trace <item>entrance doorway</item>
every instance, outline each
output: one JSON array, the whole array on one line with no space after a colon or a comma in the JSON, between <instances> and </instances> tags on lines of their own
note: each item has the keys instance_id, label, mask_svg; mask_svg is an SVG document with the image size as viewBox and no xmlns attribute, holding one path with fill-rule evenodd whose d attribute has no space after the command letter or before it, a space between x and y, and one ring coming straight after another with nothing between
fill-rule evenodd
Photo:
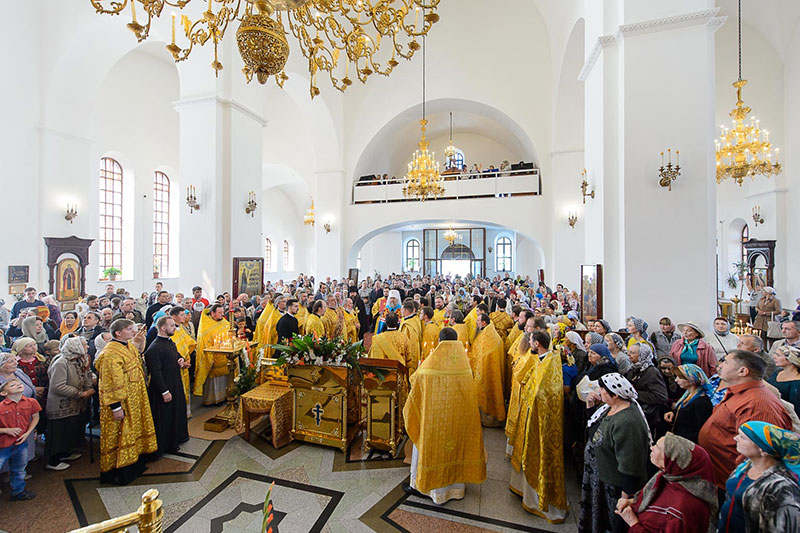
<instances>
[{"instance_id":1,"label":"entrance doorway","mask_svg":"<svg viewBox=\"0 0 800 533\"><path fill-rule=\"evenodd\" d=\"M442 274L446 276L448 275L454 277L457 275L463 278L470 273L471 265L471 260L447 260L443 259L441 262Z\"/></svg>"}]
</instances>

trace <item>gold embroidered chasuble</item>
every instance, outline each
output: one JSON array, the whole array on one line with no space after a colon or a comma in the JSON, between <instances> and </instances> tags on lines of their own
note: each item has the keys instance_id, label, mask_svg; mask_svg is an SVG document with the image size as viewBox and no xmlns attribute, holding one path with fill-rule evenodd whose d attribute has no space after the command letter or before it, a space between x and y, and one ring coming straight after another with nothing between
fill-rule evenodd
<instances>
[{"instance_id":1,"label":"gold embroidered chasuble","mask_svg":"<svg viewBox=\"0 0 800 533\"><path fill-rule=\"evenodd\" d=\"M267 321L270 317L272 313L275 308L271 302L265 306L256 323L253 341L261 345L261 340L262 332L266 325Z\"/></svg>"},{"instance_id":2,"label":"gold embroidered chasuble","mask_svg":"<svg viewBox=\"0 0 800 533\"><path fill-rule=\"evenodd\" d=\"M421 361L429 357L431 352L438 346L440 329L433 321L432 321L423 325L422 342Z\"/></svg>"},{"instance_id":3,"label":"gold embroidered chasuble","mask_svg":"<svg viewBox=\"0 0 800 533\"><path fill-rule=\"evenodd\" d=\"M486 422L494 423L504 421L506 417L504 398L503 378L505 362L505 357L502 340L491 323L478 333L469 353L470 363L474 374L478 397L478 404L482 413L494 419Z\"/></svg>"},{"instance_id":4,"label":"gold embroidered chasuble","mask_svg":"<svg viewBox=\"0 0 800 533\"><path fill-rule=\"evenodd\" d=\"M321 318L325 328L325 333L328 338L332 339L342 334L343 318L340 324L340 318L336 310L334 310L329 307Z\"/></svg>"},{"instance_id":5,"label":"gold embroidered chasuble","mask_svg":"<svg viewBox=\"0 0 800 533\"><path fill-rule=\"evenodd\" d=\"M520 417L518 423L518 431L522 433L523 439L519 448L515 446L511 462L514 469L518 472L521 468L527 483L538 495L538 509L526 507L526 510L535 514L552 516L557 509L566 511L567 505L564 476L563 435L563 389L562 366L560 355L556 352L549 352L537 358L539 362L531 369L523 380L520 398Z\"/></svg>"},{"instance_id":6,"label":"gold embroidered chasuble","mask_svg":"<svg viewBox=\"0 0 800 533\"><path fill-rule=\"evenodd\" d=\"M375 358L392 359L400 362L409 368L412 363L411 355L408 338L404 333L398 330L387 330L372 337L372 342L368 357Z\"/></svg>"},{"instance_id":7,"label":"gold embroidered chasuble","mask_svg":"<svg viewBox=\"0 0 800 533\"><path fill-rule=\"evenodd\" d=\"M357 329L358 320L357 316L354 312L350 312L343 308L344 318L344 327L345 337L348 342L354 343L358 341L358 327Z\"/></svg>"},{"instance_id":8,"label":"gold embroidered chasuble","mask_svg":"<svg viewBox=\"0 0 800 533\"><path fill-rule=\"evenodd\" d=\"M297 314L295 316L298 322L299 335L305 335L305 323L307 318L310 313L308 309L304 305L299 305L299 309Z\"/></svg>"},{"instance_id":9,"label":"gold embroidered chasuble","mask_svg":"<svg viewBox=\"0 0 800 533\"><path fill-rule=\"evenodd\" d=\"M213 346L215 337L219 335L226 335L230 328L230 323L225 319L217 321L210 317L210 311L207 307L202 313L199 326L197 344L195 349L196 357L194 395L203 396L203 386L207 379L228 375L227 358L223 353L206 353L205 349Z\"/></svg>"},{"instance_id":10,"label":"gold embroidered chasuble","mask_svg":"<svg viewBox=\"0 0 800 533\"><path fill-rule=\"evenodd\" d=\"M510 329L504 342L504 346L507 353L511 354L511 349L514 344L521 335L523 331L515 324Z\"/></svg>"},{"instance_id":11,"label":"gold embroidered chasuble","mask_svg":"<svg viewBox=\"0 0 800 533\"><path fill-rule=\"evenodd\" d=\"M400 326L400 330L406 335L409 341L409 347L412 366L408 366L409 375L413 374L419 364L421 356L422 336L422 325L421 321L417 315L413 315L407 318L404 318Z\"/></svg>"},{"instance_id":12,"label":"gold embroidered chasuble","mask_svg":"<svg viewBox=\"0 0 800 533\"><path fill-rule=\"evenodd\" d=\"M174 334L169 338L174 342L179 353L185 361L189 362L191 353L195 350L197 343L183 328L177 328ZM190 404L191 397L190 388L190 383L189 368L181 368L181 377L187 404Z\"/></svg>"},{"instance_id":13,"label":"gold embroidered chasuble","mask_svg":"<svg viewBox=\"0 0 800 533\"><path fill-rule=\"evenodd\" d=\"M514 322L506 312L498 310L490 314L490 320L495 327L498 333L503 340L505 342L510 330L514 326Z\"/></svg>"},{"instance_id":14,"label":"gold embroidered chasuble","mask_svg":"<svg viewBox=\"0 0 800 533\"><path fill-rule=\"evenodd\" d=\"M277 343L278 337L276 327L277 323L283 315L276 307L264 323L264 328L261 333L257 350L259 353L263 348L264 357L268 358L272 358L275 350L269 346Z\"/></svg>"},{"instance_id":15,"label":"gold embroidered chasuble","mask_svg":"<svg viewBox=\"0 0 800 533\"><path fill-rule=\"evenodd\" d=\"M437 325L437 327L441 329L444 325L445 317L445 308L441 309L434 309L434 314L432 319L433 323Z\"/></svg>"},{"instance_id":16,"label":"gold embroidered chasuble","mask_svg":"<svg viewBox=\"0 0 800 533\"><path fill-rule=\"evenodd\" d=\"M470 344L474 343L477 332L477 316L478 310L476 306L469 312L465 318L464 323L466 324L468 333L468 337Z\"/></svg>"},{"instance_id":17,"label":"gold embroidered chasuble","mask_svg":"<svg viewBox=\"0 0 800 533\"><path fill-rule=\"evenodd\" d=\"M508 444L512 447L523 440L518 432L518 423L521 407L520 397L523 379L527 376L529 372L538 362L538 356L529 349L513 363L510 382L510 398L505 429L505 434L508 439Z\"/></svg>"},{"instance_id":18,"label":"gold embroidered chasuble","mask_svg":"<svg viewBox=\"0 0 800 533\"><path fill-rule=\"evenodd\" d=\"M451 327L457 332L458 336L458 341L460 341L466 352L470 351L471 344L467 327L465 323L454 323Z\"/></svg>"},{"instance_id":19,"label":"gold embroidered chasuble","mask_svg":"<svg viewBox=\"0 0 800 533\"><path fill-rule=\"evenodd\" d=\"M315 335L318 339L326 336L325 326L321 318L317 314L309 313L304 326L305 333Z\"/></svg>"},{"instance_id":20,"label":"gold embroidered chasuble","mask_svg":"<svg viewBox=\"0 0 800 533\"><path fill-rule=\"evenodd\" d=\"M411 389L403 411L406 431L419 452L417 466L416 489L425 492L458 483L482 483L486 478L485 455L474 381L466 352L459 341L443 341L425 360L411 379Z\"/></svg>"},{"instance_id":21,"label":"gold embroidered chasuble","mask_svg":"<svg viewBox=\"0 0 800 533\"><path fill-rule=\"evenodd\" d=\"M111 340L95 358L95 365L98 370L101 432L100 443L100 463L101 473L136 463L140 455L157 452L157 443L151 411L148 398L141 355L131 342L124 344ZM121 405L125 414L121 421L114 420L110 406L118 401Z\"/></svg>"}]
</instances>

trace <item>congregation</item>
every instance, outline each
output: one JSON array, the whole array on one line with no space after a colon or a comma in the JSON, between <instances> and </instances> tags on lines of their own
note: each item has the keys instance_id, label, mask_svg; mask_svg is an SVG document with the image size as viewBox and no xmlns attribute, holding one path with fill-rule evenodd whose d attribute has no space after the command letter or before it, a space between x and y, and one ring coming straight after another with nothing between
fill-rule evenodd
<instances>
[{"instance_id":1,"label":"congregation","mask_svg":"<svg viewBox=\"0 0 800 533\"><path fill-rule=\"evenodd\" d=\"M100 424L101 482L127 484L145 471L146 463L165 453L175 453L188 438L187 421L192 393L209 406L224 401L228 375L205 349L216 335L229 330L252 342L259 357L272 357L275 344L284 344L300 333L364 343L371 358L398 360L410 374L403 415L405 431L411 442L411 476L405 491L440 504L464 497L466 483L482 483L487 477L481 427L504 428L511 471L509 487L525 510L556 524L565 521L568 507L564 477L575 471L581 486L578 531L800 531L800 323L789 319L781 324L782 339L771 342L758 334L734 335L728 317L709 317L711 327L663 316L654 332L643 319L631 315L617 330L605 319L582 318L579 295L560 284L554 289L529 277L459 278L397 275L354 282L327 278L320 281L302 275L289 282L268 283L261 295L221 293L212 303L194 286L191 296L164 291L161 285L137 298L109 284L104 295L87 295L74 310L61 313L55 299L30 287L0 323L0 461L10 472L11 500L31 499L36 495L25 489L25 466L42 448L48 469L63 470L80 456L87 424ZM757 307L770 303L774 290L763 286Z\"/></svg>"}]
</instances>

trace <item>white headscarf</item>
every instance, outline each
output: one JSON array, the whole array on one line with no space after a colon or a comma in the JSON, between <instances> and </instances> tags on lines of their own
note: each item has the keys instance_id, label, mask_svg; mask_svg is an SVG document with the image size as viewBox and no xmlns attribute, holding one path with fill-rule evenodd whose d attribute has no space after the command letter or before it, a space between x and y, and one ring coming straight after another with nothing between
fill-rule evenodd
<instances>
[{"instance_id":1,"label":"white headscarf","mask_svg":"<svg viewBox=\"0 0 800 533\"><path fill-rule=\"evenodd\" d=\"M615 372L603 375L599 379L603 385L615 395L636 405L648 430L648 437L651 445L652 443L652 438L649 431L647 420L641 407L637 401L638 393L631 383L625 377ZM605 416L608 412L610 408L609 404L604 404L592 415L587 424L587 427L591 427Z\"/></svg>"},{"instance_id":2,"label":"white headscarf","mask_svg":"<svg viewBox=\"0 0 800 533\"><path fill-rule=\"evenodd\" d=\"M566 338L576 346L578 350L586 351L586 349L583 341L578 333L574 331L568 331L566 334Z\"/></svg>"}]
</instances>

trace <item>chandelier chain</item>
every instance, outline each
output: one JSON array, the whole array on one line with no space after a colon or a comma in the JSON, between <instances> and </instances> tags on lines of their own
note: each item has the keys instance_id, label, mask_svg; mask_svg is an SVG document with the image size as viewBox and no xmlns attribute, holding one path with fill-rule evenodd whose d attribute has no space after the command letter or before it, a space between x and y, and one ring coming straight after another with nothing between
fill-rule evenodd
<instances>
[{"instance_id":1,"label":"chandelier chain","mask_svg":"<svg viewBox=\"0 0 800 533\"><path fill-rule=\"evenodd\" d=\"M422 116L423 120L426 119L426 37L427 36L423 35L423 45L422 64L423 68L422 83Z\"/></svg>"},{"instance_id":2,"label":"chandelier chain","mask_svg":"<svg viewBox=\"0 0 800 533\"><path fill-rule=\"evenodd\" d=\"M741 81L742 79L742 30L741 26L742 22L741 9L741 0L738 0L738 80Z\"/></svg>"}]
</instances>

